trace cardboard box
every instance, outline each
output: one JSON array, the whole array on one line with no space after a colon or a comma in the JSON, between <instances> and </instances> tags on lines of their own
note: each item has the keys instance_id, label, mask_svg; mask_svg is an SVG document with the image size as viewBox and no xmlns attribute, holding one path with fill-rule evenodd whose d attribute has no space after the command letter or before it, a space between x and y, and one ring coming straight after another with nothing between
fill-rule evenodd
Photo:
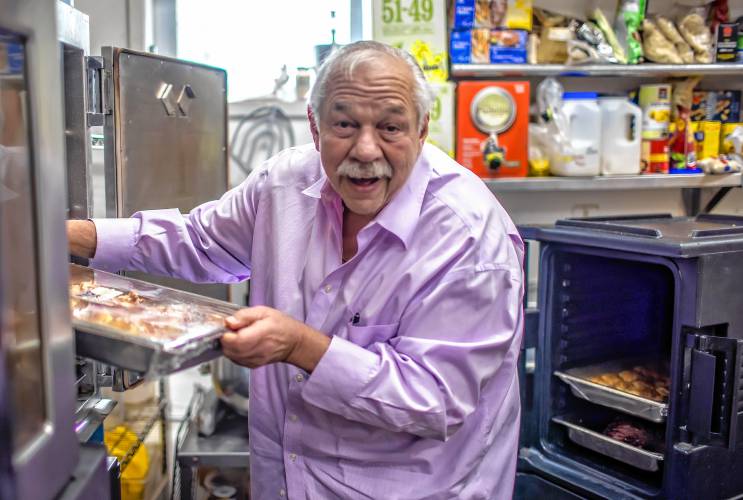
<instances>
[{"instance_id":1,"label":"cardboard box","mask_svg":"<svg viewBox=\"0 0 743 500\"><path fill-rule=\"evenodd\" d=\"M719 121L723 123L735 123L740 122L741 90L727 90L725 91L712 91L708 92L707 103L707 113L706 120L711 121Z\"/></svg>"},{"instance_id":2,"label":"cardboard box","mask_svg":"<svg viewBox=\"0 0 743 500\"><path fill-rule=\"evenodd\" d=\"M692 103L690 119L694 122L701 122L707 118L708 102L708 96L709 92L705 91L694 91L692 97Z\"/></svg>"},{"instance_id":3,"label":"cardboard box","mask_svg":"<svg viewBox=\"0 0 743 500\"><path fill-rule=\"evenodd\" d=\"M737 57L738 33L739 26L738 23L721 23L717 25L716 38L716 62L735 62Z\"/></svg>"},{"instance_id":4,"label":"cardboard box","mask_svg":"<svg viewBox=\"0 0 743 500\"><path fill-rule=\"evenodd\" d=\"M471 30L452 30L450 37L450 57L452 64L467 64L471 63L472 37Z\"/></svg>"},{"instance_id":5,"label":"cardboard box","mask_svg":"<svg viewBox=\"0 0 743 500\"><path fill-rule=\"evenodd\" d=\"M697 145L696 151L698 160L717 157L720 152L720 137L722 124L718 121L701 121L698 126L698 130L695 134L695 142ZM697 139L698 135L701 136Z\"/></svg>"},{"instance_id":6,"label":"cardboard box","mask_svg":"<svg viewBox=\"0 0 743 500\"><path fill-rule=\"evenodd\" d=\"M473 63L486 64L490 62L490 29L475 29L451 32L450 49L450 56L453 64L468 64Z\"/></svg>"},{"instance_id":7,"label":"cardboard box","mask_svg":"<svg viewBox=\"0 0 743 500\"><path fill-rule=\"evenodd\" d=\"M490 63L497 64L525 64L527 61L527 44L528 32L521 30L492 30L490 37Z\"/></svg>"},{"instance_id":8,"label":"cardboard box","mask_svg":"<svg viewBox=\"0 0 743 500\"><path fill-rule=\"evenodd\" d=\"M430 82L446 81L448 77L448 54L446 12L446 0L429 0L408 5L404 2L384 2L378 1L372 2L372 13L373 39L394 46L399 47L411 53L418 62Z\"/></svg>"},{"instance_id":9,"label":"cardboard box","mask_svg":"<svg viewBox=\"0 0 743 500\"><path fill-rule=\"evenodd\" d=\"M455 138L454 125L455 94L456 84L453 82L440 82L438 83L432 83L431 87L436 96L430 115L429 125L428 142L438 147L450 156L454 157Z\"/></svg>"},{"instance_id":10,"label":"cardboard box","mask_svg":"<svg viewBox=\"0 0 743 500\"><path fill-rule=\"evenodd\" d=\"M455 0L453 8L452 23L453 29L461 29L484 28L490 29L505 26L506 13L507 9L507 0Z\"/></svg>"}]
</instances>

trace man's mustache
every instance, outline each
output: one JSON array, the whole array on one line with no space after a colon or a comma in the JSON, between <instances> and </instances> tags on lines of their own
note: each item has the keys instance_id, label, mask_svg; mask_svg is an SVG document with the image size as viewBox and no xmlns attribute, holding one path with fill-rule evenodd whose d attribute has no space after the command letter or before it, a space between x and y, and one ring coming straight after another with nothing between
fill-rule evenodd
<instances>
[{"instance_id":1,"label":"man's mustache","mask_svg":"<svg viewBox=\"0 0 743 500\"><path fill-rule=\"evenodd\" d=\"M340 175L357 178L382 178L384 177L391 178L393 174L392 168L386 160L378 160L371 162L361 162L350 160L344 160L335 172Z\"/></svg>"}]
</instances>

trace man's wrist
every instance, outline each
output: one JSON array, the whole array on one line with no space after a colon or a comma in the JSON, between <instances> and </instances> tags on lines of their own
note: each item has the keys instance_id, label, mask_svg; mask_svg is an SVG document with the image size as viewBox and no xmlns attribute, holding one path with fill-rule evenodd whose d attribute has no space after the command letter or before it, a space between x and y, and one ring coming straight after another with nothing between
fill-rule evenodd
<instances>
[{"instance_id":1,"label":"man's wrist","mask_svg":"<svg viewBox=\"0 0 743 500\"><path fill-rule=\"evenodd\" d=\"M89 220L69 220L67 223L67 233L69 244L69 250L72 255L85 258L92 258L95 254L97 243L97 234L95 224Z\"/></svg>"},{"instance_id":2,"label":"man's wrist","mask_svg":"<svg viewBox=\"0 0 743 500\"><path fill-rule=\"evenodd\" d=\"M298 338L286 359L287 362L300 368L309 373L313 371L329 347L330 343L330 338L318 331L302 323L298 322L299 326L298 333Z\"/></svg>"}]
</instances>

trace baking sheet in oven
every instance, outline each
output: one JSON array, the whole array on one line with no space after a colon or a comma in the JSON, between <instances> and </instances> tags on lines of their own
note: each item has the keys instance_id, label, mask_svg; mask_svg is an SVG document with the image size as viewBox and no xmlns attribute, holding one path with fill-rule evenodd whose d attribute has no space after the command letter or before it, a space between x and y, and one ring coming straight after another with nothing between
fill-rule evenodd
<instances>
[{"instance_id":1,"label":"baking sheet in oven","mask_svg":"<svg viewBox=\"0 0 743 500\"><path fill-rule=\"evenodd\" d=\"M70 307L76 335L76 348L79 355L94 359L143 374L147 378L158 377L221 356L219 339L226 330L223 319L239 308L235 305L109 273L71 264L70 269Z\"/></svg>"},{"instance_id":2,"label":"baking sheet in oven","mask_svg":"<svg viewBox=\"0 0 743 500\"><path fill-rule=\"evenodd\" d=\"M552 421L567 428L569 439L579 445L592 450L603 455L608 456L624 463L649 472L659 471L660 462L665 458L663 454L636 447L617 440L583 426L570 417L553 417Z\"/></svg>"},{"instance_id":3,"label":"baking sheet in oven","mask_svg":"<svg viewBox=\"0 0 743 500\"><path fill-rule=\"evenodd\" d=\"M666 420L668 409L667 403L656 401L591 381L590 378L600 374L615 373L632 368L633 366L649 364L647 360L639 360L635 359L614 361L583 367L574 368L563 371L557 371L553 373L569 386L574 395L585 400L624 412L654 422L661 423Z\"/></svg>"}]
</instances>

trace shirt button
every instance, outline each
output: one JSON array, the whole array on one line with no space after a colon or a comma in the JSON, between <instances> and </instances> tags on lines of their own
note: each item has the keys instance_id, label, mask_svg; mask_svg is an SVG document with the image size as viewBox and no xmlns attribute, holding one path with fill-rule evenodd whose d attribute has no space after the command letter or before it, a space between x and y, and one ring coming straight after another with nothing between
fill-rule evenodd
<instances>
[{"instance_id":1,"label":"shirt button","mask_svg":"<svg viewBox=\"0 0 743 500\"><path fill-rule=\"evenodd\" d=\"M300 383L304 381L304 376L301 374L296 374L295 378L296 382Z\"/></svg>"},{"instance_id":2,"label":"shirt button","mask_svg":"<svg viewBox=\"0 0 743 500\"><path fill-rule=\"evenodd\" d=\"M295 462L297 458L297 455L294 453L290 453L289 456L289 458L291 462Z\"/></svg>"},{"instance_id":3,"label":"shirt button","mask_svg":"<svg viewBox=\"0 0 743 500\"><path fill-rule=\"evenodd\" d=\"M283 488L279 490L279 496L281 497L285 497L286 493L285 488L284 490Z\"/></svg>"},{"instance_id":4,"label":"shirt button","mask_svg":"<svg viewBox=\"0 0 743 500\"><path fill-rule=\"evenodd\" d=\"M324 288L325 293L330 293L332 290L332 286L330 284L326 284Z\"/></svg>"},{"instance_id":5,"label":"shirt button","mask_svg":"<svg viewBox=\"0 0 743 500\"><path fill-rule=\"evenodd\" d=\"M291 414L289 417L290 421L293 422L297 422L298 420L298 416L294 414Z\"/></svg>"}]
</instances>

